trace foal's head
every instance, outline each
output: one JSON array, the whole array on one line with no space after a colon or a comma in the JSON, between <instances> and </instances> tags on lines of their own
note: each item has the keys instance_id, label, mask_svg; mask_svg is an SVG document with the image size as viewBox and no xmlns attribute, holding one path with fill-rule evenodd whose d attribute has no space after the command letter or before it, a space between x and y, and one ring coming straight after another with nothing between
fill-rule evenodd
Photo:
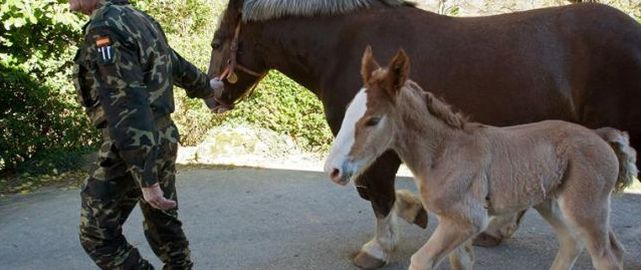
<instances>
[{"instance_id":1,"label":"foal's head","mask_svg":"<svg viewBox=\"0 0 641 270\"><path fill-rule=\"evenodd\" d=\"M325 170L333 181L342 185L347 184L351 178L359 175L372 163L389 148L395 133L395 127L390 118L394 115L399 92L407 80L409 72L409 59L402 49L398 51L386 68L381 68L373 58L371 47L367 46L363 56L361 74L363 78L364 86L351 102L347 109L339 132L334 142L325 164Z\"/></svg>"}]
</instances>

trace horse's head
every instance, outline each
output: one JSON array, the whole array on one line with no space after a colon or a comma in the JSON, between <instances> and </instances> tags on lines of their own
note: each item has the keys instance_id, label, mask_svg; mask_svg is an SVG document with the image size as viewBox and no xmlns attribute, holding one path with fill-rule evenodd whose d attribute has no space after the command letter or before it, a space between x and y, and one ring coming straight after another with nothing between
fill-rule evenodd
<instances>
[{"instance_id":1,"label":"horse's head","mask_svg":"<svg viewBox=\"0 0 641 270\"><path fill-rule=\"evenodd\" d=\"M264 76L267 71L265 64L256 56L255 44L247 34L244 34L243 29L246 25L242 20L242 11L244 0L230 0L221 20L218 28L215 33L211 44L212 50L208 74L212 79L212 86L216 88L215 100L217 104L213 105L218 107L217 111L224 111L233 108L233 104L252 90Z\"/></svg>"},{"instance_id":2,"label":"horse's head","mask_svg":"<svg viewBox=\"0 0 641 270\"><path fill-rule=\"evenodd\" d=\"M342 185L347 184L351 178L359 175L363 172L381 155L388 149L394 137L395 127L392 119L396 106L399 92L407 80L409 72L409 59L403 50L399 50L390 63L387 68L381 68L374 59L371 49L368 45L363 56L361 74L363 78L364 86L351 102L347 109L339 132L331 148L330 154L325 162L325 170L333 181Z\"/></svg>"}]
</instances>

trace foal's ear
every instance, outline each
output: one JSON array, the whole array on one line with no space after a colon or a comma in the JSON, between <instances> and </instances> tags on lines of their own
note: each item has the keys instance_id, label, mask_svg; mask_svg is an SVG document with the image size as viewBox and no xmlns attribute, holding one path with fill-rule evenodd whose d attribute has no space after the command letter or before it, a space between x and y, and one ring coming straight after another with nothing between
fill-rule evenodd
<instances>
[{"instance_id":1,"label":"foal's ear","mask_svg":"<svg viewBox=\"0 0 641 270\"><path fill-rule=\"evenodd\" d=\"M367 83L371 77L373 72L381 67L379 65L376 61L373 56L372 49L370 45L368 45L365 50L362 59L361 73L363 80L364 84L368 84Z\"/></svg>"},{"instance_id":2,"label":"foal's ear","mask_svg":"<svg viewBox=\"0 0 641 270\"><path fill-rule=\"evenodd\" d=\"M403 49L399 49L399 50L394 57L390 62L388 66L385 81L386 86L385 89L389 92L390 96L394 98L398 94L405 83L407 81L410 69L410 62L409 58Z\"/></svg>"}]
</instances>

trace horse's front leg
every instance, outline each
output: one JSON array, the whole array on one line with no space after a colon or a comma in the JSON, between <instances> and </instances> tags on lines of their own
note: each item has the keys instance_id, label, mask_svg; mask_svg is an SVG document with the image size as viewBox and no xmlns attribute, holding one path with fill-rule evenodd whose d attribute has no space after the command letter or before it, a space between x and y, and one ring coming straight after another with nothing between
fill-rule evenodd
<instances>
[{"instance_id":1,"label":"horse's front leg","mask_svg":"<svg viewBox=\"0 0 641 270\"><path fill-rule=\"evenodd\" d=\"M361 269L376 269L381 267L388 263L399 239L399 233L396 215L390 212L386 217L376 217L376 230L373 238L362 246L361 249L354 258L354 264Z\"/></svg>"},{"instance_id":2,"label":"horse's front leg","mask_svg":"<svg viewBox=\"0 0 641 270\"><path fill-rule=\"evenodd\" d=\"M376 217L376 229L374 237L364 245L354 258L354 264L362 269L374 269L382 267L389 262L392 253L396 246L399 237L399 233L397 227L397 216L394 209L399 208L394 206L396 199L394 186L395 176L401 161L393 151L389 151L384 154L360 177L355 182L360 195L365 199L370 200ZM414 222L418 224L427 224L427 216L424 210L416 212L417 217L413 218Z\"/></svg>"}]
</instances>

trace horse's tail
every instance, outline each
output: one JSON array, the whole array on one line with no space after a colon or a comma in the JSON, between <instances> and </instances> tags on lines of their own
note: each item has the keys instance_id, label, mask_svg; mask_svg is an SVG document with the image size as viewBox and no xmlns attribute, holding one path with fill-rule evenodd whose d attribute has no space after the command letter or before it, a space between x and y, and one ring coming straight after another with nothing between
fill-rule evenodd
<instances>
[{"instance_id":1,"label":"horse's tail","mask_svg":"<svg viewBox=\"0 0 641 270\"><path fill-rule=\"evenodd\" d=\"M594 131L610 144L616 154L619 164L619 173L615 188L615 192L621 192L627 187L632 184L634 178L637 178L638 172L636 165L636 150L630 146L628 133L612 128L606 127L597 129Z\"/></svg>"}]
</instances>

